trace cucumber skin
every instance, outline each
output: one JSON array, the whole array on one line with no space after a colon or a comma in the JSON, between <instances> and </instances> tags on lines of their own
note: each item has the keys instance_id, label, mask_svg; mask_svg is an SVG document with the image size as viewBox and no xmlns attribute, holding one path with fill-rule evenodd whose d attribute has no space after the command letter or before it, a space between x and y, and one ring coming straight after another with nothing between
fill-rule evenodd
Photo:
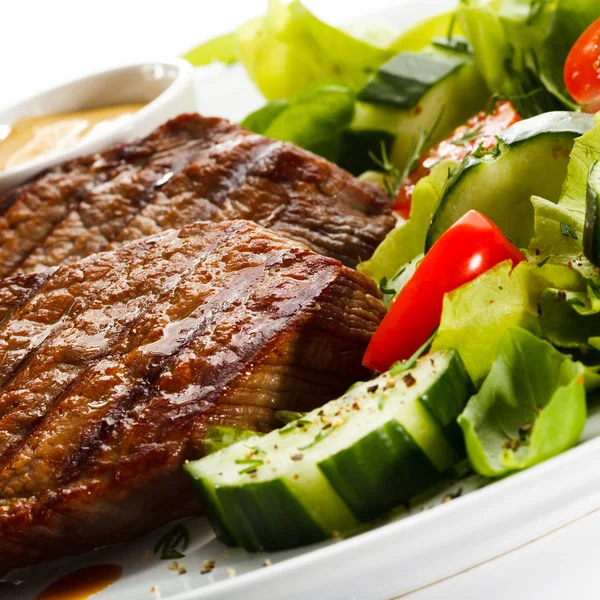
<instances>
[{"instance_id":1,"label":"cucumber skin","mask_svg":"<svg viewBox=\"0 0 600 600\"><path fill-rule=\"evenodd\" d=\"M378 517L431 487L446 475L445 467L438 467L392 413L387 421L346 447L315 464L325 483L354 522L342 525L343 531L352 530L357 524ZM200 461L186 464L185 469L192 478L204 502L207 516L218 538L227 545L243 547L251 551L273 551L318 542L340 534L331 521L320 517L320 505L310 507L288 483L280 478L242 484L216 484L193 466ZM444 439L449 451L455 451L457 460L465 456L464 443L455 434L456 420L471 394L472 386L457 351L447 350L442 361L443 368L432 375L424 392L405 401L418 403ZM408 370L399 377L403 378L413 370ZM418 361L431 360L426 356Z\"/></svg>"},{"instance_id":2,"label":"cucumber skin","mask_svg":"<svg viewBox=\"0 0 600 600\"><path fill-rule=\"evenodd\" d=\"M436 385L431 387L427 393L421 395L418 400L427 410L442 429L446 438L454 448L460 458L466 458L466 450L461 429L457 422L458 417L464 409L469 398L476 392L475 387L467 374L464 364L457 350L452 350L448 369L441 374ZM451 404L448 399L452 400Z\"/></svg>"},{"instance_id":3,"label":"cucumber skin","mask_svg":"<svg viewBox=\"0 0 600 600\"><path fill-rule=\"evenodd\" d=\"M236 538L237 544L251 551L274 551L314 543L329 538L334 534L323 527L309 513L301 502L282 480L269 481L247 484L242 487L236 486L222 486L215 489L218 502L226 508L230 528L237 533ZM226 543L226 539L219 538Z\"/></svg>"},{"instance_id":4,"label":"cucumber skin","mask_svg":"<svg viewBox=\"0 0 600 600\"><path fill-rule=\"evenodd\" d=\"M561 145L570 151L576 137L591 129L594 125L593 119L590 115L565 111L554 111L524 120L516 123L497 136L500 144L500 155L496 158L485 156L478 158L472 156L466 157L452 175L448 182L438 205L432 217L426 240L425 251L429 250L437 240L453 223L447 222L445 211L460 203L453 195L465 181L464 177L469 177L472 184L476 173L498 161L508 159L512 153L537 140L548 140L555 138L557 145ZM474 200L465 205L465 209L454 221L471 209L479 210L485 214L487 212L479 205L480 195ZM531 231L533 235L533 208L531 208ZM512 239L511 232L503 232ZM556 170L556 165L549 164L551 168ZM561 190L557 189L556 201ZM541 193L546 198L548 193ZM566 162L564 175L566 178ZM495 220L492 215L486 215Z\"/></svg>"},{"instance_id":5,"label":"cucumber skin","mask_svg":"<svg viewBox=\"0 0 600 600\"><path fill-rule=\"evenodd\" d=\"M412 496L430 487L440 478L440 474L425 454L397 421L392 420L375 430L350 447L319 463L319 467L334 489L358 519L364 522L375 518L401 504L408 502Z\"/></svg>"}]
</instances>

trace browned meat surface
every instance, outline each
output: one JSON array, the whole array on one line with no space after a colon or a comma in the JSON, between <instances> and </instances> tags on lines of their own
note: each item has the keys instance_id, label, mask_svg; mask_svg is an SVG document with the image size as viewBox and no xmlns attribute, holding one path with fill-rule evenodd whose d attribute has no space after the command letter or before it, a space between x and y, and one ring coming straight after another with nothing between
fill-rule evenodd
<instances>
[{"instance_id":1,"label":"browned meat surface","mask_svg":"<svg viewBox=\"0 0 600 600\"><path fill-rule=\"evenodd\" d=\"M377 186L359 181L338 167L289 143L277 142L249 132L225 120L194 115L181 115L158 129L149 137L65 164L0 198L0 278L16 272L27 273L49 266L68 264L99 251L115 248L127 241L201 220L220 221L239 218L251 220L307 245L319 253L339 259L348 266L355 266L360 259L368 258L394 224L388 196Z\"/></svg>"},{"instance_id":2,"label":"browned meat surface","mask_svg":"<svg viewBox=\"0 0 600 600\"><path fill-rule=\"evenodd\" d=\"M364 374L360 365L364 349L385 311L374 282L333 260L248 221L230 221L217 224L202 222L139 240L46 273L42 286L0 325L0 572L136 536L177 517L202 511L180 467L183 460L201 456L203 435L207 424L229 424L265 431L273 427L275 409L309 410L336 396Z\"/></svg>"},{"instance_id":3,"label":"browned meat surface","mask_svg":"<svg viewBox=\"0 0 600 600\"><path fill-rule=\"evenodd\" d=\"M19 274L0 280L0 324L13 314L17 310L27 302L48 280L54 269L49 268L42 271L26 274Z\"/></svg>"}]
</instances>

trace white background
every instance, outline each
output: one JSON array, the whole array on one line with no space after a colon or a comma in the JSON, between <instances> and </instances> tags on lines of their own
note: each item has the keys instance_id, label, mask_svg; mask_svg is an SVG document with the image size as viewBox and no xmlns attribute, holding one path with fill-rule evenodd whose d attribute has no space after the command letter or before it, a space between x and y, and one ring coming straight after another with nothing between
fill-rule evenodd
<instances>
[{"instance_id":1,"label":"white background","mask_svg":"<svg viewBox=\"0 0 600 600\"><path fill-rule=\"evenodd\" d=\"M21 98L72 77L109 66L142 60L178 55L205 39L232 30L243 21L264 11L267 0L105 0L99 1L1 0L0 59L1 70L0 105L8 105ZM447 600L458 599L489 600L515 598L554 600L600 598L600 513L597 512L567 527L504 556L405 597L411 600ZM306 4L320 16L332 22L350 21L370 12L403 2L400 0L307 0Z\"/></svg>"}]
</instances>

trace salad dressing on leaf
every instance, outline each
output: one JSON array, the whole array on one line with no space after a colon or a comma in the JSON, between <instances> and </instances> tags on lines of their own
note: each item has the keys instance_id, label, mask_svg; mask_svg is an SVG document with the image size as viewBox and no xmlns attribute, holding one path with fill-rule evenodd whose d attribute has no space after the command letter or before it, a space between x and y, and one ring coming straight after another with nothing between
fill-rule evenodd
<instances>
[{"instance_id":1,"label":"salad dressing on leaf","mask_svg":"<svg viewBox=\"0 0 600 600\"><path fill-rule=\"evenodd\" d=\"M0 171L9 169L20 165L51 151L72 147L86 137L95 134L109 126L113 127L123 123L144 106L144 104L126 104L90 109L69 113L29 117L17 121L11 125L0 125Z\"/></svg>"}]
</instances>

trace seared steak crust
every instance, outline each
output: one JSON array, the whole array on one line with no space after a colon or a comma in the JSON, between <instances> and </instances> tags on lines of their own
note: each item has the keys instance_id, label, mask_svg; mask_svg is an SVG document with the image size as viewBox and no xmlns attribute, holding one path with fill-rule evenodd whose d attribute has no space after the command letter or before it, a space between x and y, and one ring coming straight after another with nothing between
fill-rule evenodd
<instances>
[{"instance_id":1,"label":"seared steak crust","mask_svg":"<svg viewBox=\"0 0 600 600\"><path fill-rule=\"evenodd\" d=\"M328 161L287 143L277 142L249 132L225 120L194 115L181 115L158 129L145 139L117 146L105 152L72 161L48 172L31 183L0 197L0 278L16 272L27 273L46 267L72 263L95 252L116 248L123 243L170 228L177 228L201 220L220 221L241 218L251 220L307 245L318 252L338 259L348 266L355 266L360 259L368 258L394 224L389 199L378 186L361 182Z\"/></svg>"},{"instance_id":2,"label":"seared steak crust","mask_svg":"<svg viewBox=\"0 0 600 600\"><path fill-rule=\"evenodd\" d=\"M368 278L246 220L216 224L205 222L151 236L46 273L38 291L4 318L0 331L0 572L136 536L171 519L201 511L181 470L182 461L201 456L204 431L208 424L231 424L265 431L275 426L273 411L280 408L308 410L338 395L363 374L360 363L366 344L385 312L376 287Z\"/></svg>"}]
</instances>

